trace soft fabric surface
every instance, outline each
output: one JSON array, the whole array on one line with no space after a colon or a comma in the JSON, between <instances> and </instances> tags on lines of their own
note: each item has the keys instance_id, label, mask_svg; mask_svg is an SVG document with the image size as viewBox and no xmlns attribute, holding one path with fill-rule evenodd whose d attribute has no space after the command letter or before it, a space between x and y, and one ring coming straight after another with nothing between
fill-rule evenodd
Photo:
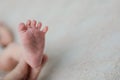
<instances>
[{"instance_id":1,"label":"soft fabric surface","mask_svg":"<svg viewBox=\"0 0 120 80\"><path fill-rule=\"evenodd\" d=\"M28 19L36 19L43 22L43 26L48 25L49 27L49 32L47 33L46 44L46 48L45 52L48 54L49 58L48 64L47 64L42 73L39 80L120 80L120 4L120 0L1 0L0 3L0 19L5 21L5 22L9 24L14 31L17 41L19 42L20 38L19 40L17 29L19 22L23 22L27 20Z\"/></svg>"}]
</instances>

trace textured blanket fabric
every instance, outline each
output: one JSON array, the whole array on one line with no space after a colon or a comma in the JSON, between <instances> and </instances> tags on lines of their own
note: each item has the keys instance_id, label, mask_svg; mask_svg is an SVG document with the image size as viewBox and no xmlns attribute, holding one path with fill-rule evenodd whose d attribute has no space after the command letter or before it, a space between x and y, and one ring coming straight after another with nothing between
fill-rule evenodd
<instances>
[{"instance_id":1,"label":"textured blanket fabric","mask_svg":"<svg viewBox=\"0 0 120 80\"><path fill-rule=\"evenodd\" d=\"M46 48L45 52L48 54L49 58L48 64L47 64L42 73L39 80L120 80L120 4L120 0L1 0L0 3L0 19L3 20L11 26L10 26L14 31L17 41L19 42L20 38L19 40L17 29L19 22L23 22L27 20L28 19L36 19L43 22L43 26L48 24L49 28L49 32L47 33L46 44Z\"/></svg>"}]
</instances>

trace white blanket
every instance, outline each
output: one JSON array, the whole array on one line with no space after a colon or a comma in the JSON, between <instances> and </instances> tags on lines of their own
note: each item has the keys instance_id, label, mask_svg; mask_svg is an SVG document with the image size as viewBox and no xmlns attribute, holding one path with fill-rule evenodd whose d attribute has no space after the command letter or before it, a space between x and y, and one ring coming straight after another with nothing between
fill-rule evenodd
<instances>
[{"instance_id":1,"label":"white blanket","mask_svg":"<svg viewBox=\"0 0 120 80\"><path fill-rule=\"evenodd\" d=\"M17 29L19 22L24 22L28 19L36 19L43 22L43 26L48 25L49 27L49 32L47 33L46 42L46 47L45 51L48 55L49 56L49 60L40 77L40 80L120 80L120 0L0 0L0 19L3 20L9 24L14 31L16 36L17 41L19 41L19 39Z\"/></svg>"}]
</instances>

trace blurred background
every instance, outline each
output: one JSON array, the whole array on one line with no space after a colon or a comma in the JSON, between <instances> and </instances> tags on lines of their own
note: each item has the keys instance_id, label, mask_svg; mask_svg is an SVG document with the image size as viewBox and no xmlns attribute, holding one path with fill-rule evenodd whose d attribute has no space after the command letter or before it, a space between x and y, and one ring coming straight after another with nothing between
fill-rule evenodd
<instances>
[{"instance_id":1,"label":"blurred background","mask_svg":"<svg viewBox=\"0 0 120 80\"><path fill-rule=\"evenodd\" d=\"M3 21L8 24L10 28L14 31L16 42L19 43L20 41L18 34L18 30L17 30L19 22L26 22L26 20L31 19L35 19L39 21L43 22L43 26L47 25L49 26L49 30L46 37L46 47L45 51L48 55L49 56L49 60L42 73L40 77L40 80L120 80L120 4L120 0L0 0L0 21Z\"/></svg>"}]
</instances>

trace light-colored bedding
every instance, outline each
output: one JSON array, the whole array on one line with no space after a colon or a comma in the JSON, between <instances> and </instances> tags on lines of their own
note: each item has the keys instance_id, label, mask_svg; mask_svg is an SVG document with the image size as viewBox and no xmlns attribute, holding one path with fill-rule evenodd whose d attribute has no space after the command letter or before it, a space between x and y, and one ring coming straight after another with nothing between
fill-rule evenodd
<instances>
[{"instance_id":1,"label":"light-colored bedding","mask_svg":"<svg viewBox=\"0 0 120 80\"><path fill-rule=\"evenodd\" d=\"M17 29L18 24L22 21L23 22L27 20L28 19L36 19L43 22L43 26L48 25L49 27L49 32L47 33L46 44L46 48L45 52L49 55L49 60L40 77L40 80L120 80L120 4L120 0L0 0L0 19L5 21L5 22L9 24L14 31L17 40L19 43L19 39Z\"/></svg>"}]
</instances>

